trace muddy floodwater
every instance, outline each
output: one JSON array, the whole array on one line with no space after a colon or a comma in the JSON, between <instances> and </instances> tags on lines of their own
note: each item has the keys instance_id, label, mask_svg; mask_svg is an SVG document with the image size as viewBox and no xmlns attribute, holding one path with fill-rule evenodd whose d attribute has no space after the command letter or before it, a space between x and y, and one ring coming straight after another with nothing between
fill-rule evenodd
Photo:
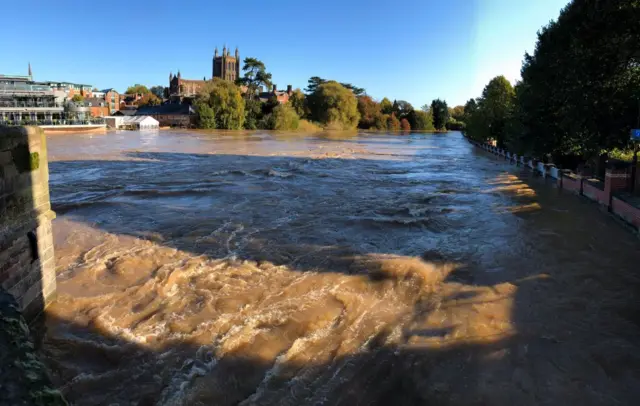
<instances>
[{"instance_id":1,"label":"muddy floodwater","mask_svg":"<svg viewBox=\"0 0 640 406\"><path fill-rule=\"evenodd\" d=\"M303 136L162 131L158 132L113 132L102 135L55 135L48 138L58 280L58 300L47 309L47 332L41 350L54 381L76 405L640 405L640 239L612 217L585 199L559 191L549 181L533 176L470 146L459 133L398 135L368 134Z\"/></svg>"}]
</instances>

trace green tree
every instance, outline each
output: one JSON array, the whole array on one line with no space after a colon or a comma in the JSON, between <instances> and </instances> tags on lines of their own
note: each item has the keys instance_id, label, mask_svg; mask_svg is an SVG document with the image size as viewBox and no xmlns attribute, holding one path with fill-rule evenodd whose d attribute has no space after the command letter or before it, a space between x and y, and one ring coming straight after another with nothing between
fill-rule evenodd
<instances>
[{"instance_id":1,"label":"green tree","mask_svg":"<svg viewBox=\"0 0 640 406\"><path fill-rule=\"evenodd\" d=\"M207 104L213 109L216 123L216 128L223 129L231 129L235 130L243 128L245 117L245 102L238 87L234 83L216 77L203 86L197 96L197 102Z\"/></svg>"},{"instance_id":2,"label":"green tree","mask_svg":"<svg viewBox=\"0 0 640 406\"><path fill-rule=\"evenodd\" d=\"M388 98L387 99L386 97L381 100L380 105L381 112L384 114L391 114L393 111L393 106L391 102Z\"/></svg>"},{"instance_id":3,"label":"green tree","mask_svg":"<svg viewBox=\"0 0 640 406\"><path fill-rule=\"evenodd\" d=\"M136 84L133 86L131 86L126 89L125 93L128 94L146 94L150 93L150 90L145 86L140 84Z\"/></svg>"},{"instance_id":4,"label":"green tree","mask_svg":"<svg viewBox=\"0 0 640 406\"><path fill-rule=\"evenodd\" d=\"M150 88L150 92L156 96L157 98L162 99L164 98L165 88L162 86L154 86Z\"/></svg>"},{"instance_id":5,"label":"green tree","mask_svg":"<svg viewBox=\"0 0 640 406\"><path fill-rule=\"evenodd\" d=\"M397 100L399 101L394 101L393 106L393 111L399 119L406 118L414 110L413 106L408 102L403 100Z\"/></svg>"},{"instance_id":6,"label":"green tree","mask_svg":"<svg viewBox=\"0 0 640 406\"><path fill-rule=\"evenodd\" d=\"M297 130L300 123L300 119L293 108L288 104L281 104L275 107L267 120L268 125L268 129L285 131L288 130Z\"/></svg>"},{"instance_id":7,"label":"green tree","mask_svg":"<svg viewBox=\"0 0 640 406\"><path fill-rule=\"evenodd\" d=\"M326 80L321 78L317 76L313 76L308 80L308 84L304 91L308 94L310 94L315 93L315 92L320 85L327 82Z\"/></svg>"},{"instance_id":8,"label":"green tree","mask_svg":"<svg viewBox=\"0 0 640 406\"><path fill-rule=\"evenodd\" d=\"M79 103L84 101L84 97L83 96L79 94L74 94L71 100L76 103Z\"/></svg>"},{"instance_id":9,"label":"green tree","mask_svg":"<svg viewBox=\"0 0 640 406\"><path fill-rule=\"evenodd\" d=\"M303 92L299 89L295 89L292 93L290 97L288 102L295 111L298 116L302 118L306 117L305 96Z\"/></svg>"},{"instance_id":10,"label":"green tree","mask_svg":"<svg viewBox=\"0 0 640 406\"><path fill-rule=\"evenodd\" d=\"M360 117L357 107L357 100L354 93L337 82L333 81L324 83L320 84L313 93L308 96L310 112L313 120L325 125L329 125L333 127L345 129L354 129L358 123Z\"/></svg>"},{"instance_id":11,"label":"green tree","mask_svg":"<svg viewBox=\"0 0 640 406\"><path fill-rule=\"evenodd\" d=\"M243 77L238 79L238 83L247 87L246 97L250 98L254 96L261 85L269 89L272 85L272 75L266 71L266 68L263 62L255 58L244 58L244 64L242 69L244 73Z\"/></svg>"},{"instance_id":12,"label":"green tree","mask_svg":"<svg viewBox=\"0 0 640 406\"><path fill-rule=\"evenodd\" d=\"M262 109L262 103L257 99L246 99L245 102L245 116L244 127L245 129L254 130L258 128L260 123L263 118Z\"/></svg>"},{"instance_id":13,"label":"green tree","mask_svg":"<svg viewBox=\"0 0 640 406\"><path fill-rule=\"evenodd\" d=\"M506 139L506 127L507 123L510 118L515 99L515 92L510 82L503 76L497 76L490 81L484 88L479 104L487 121L491 138L495 139L500 147L504 147Z\"/></svg>"},{"instance_id":14,"label":"green tree","mask_svg":"<svg viewBox=\"0 0 640 406\"><path fill-rule=\"evenodd\" d=\"M436 130L444 130L447 122L449 118L449 114L448 107L446 101L437 99L432 101L430 109L433 119L433 124Z\"/></svg>"},{"instance_id":15,"label":"green tree","mask_svg":"<svg viewBox=\"0 0 640 406\"><path fill-rule=\"evenodd\" d=\"M198 127L202 129L215 129L216 127L215 114L213 109L207 103L202 101L198 101L195 105L198 116L197 119Z\"/></svg>"},{"instance_id":16,"label":"green tree","mask_svg":"<svg viewBox=\"0 0 640 406\"><path fill-rule=\"evenodd\" d=\"M433 120L431 114L421 110L413 110L408 114L407 119L410 125L411 129L421 131L434 131Z\"/></svg>"}]
</instances>

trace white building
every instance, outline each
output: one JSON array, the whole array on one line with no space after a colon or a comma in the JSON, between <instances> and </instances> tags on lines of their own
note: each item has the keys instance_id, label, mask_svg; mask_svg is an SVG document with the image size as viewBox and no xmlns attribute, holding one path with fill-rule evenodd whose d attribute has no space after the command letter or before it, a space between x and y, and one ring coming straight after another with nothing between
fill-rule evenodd
<instances>
[{"instance_id":1,"label":"white building","mask_svg":"<svg viewBox=\"0 0 640 406\"><path fill-rule=\"evenodd\" d=\"M149 116L109 116L104 118L108 128L123 129L159 129L159 122L155 119Z\"/></svg>"}]
</instances>

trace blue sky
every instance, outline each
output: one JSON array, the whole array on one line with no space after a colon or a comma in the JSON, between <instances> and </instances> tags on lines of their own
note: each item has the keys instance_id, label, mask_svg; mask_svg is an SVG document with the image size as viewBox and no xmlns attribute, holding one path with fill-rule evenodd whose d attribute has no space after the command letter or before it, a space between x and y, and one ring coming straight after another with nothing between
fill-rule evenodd
<instances>
[{"instance_id":1,"label":"blue sky","mask_svg":"<svg viewBox=\"0 0 640 406\"><path fill-rule=\"evenodd\" d=\"M172 1L114 1L86 2L76 1L25 0L5 4L0 31L0 74L26 74L27 63L31 62L35 79L77 82L102 88L113 87L122 92L129 85L137 83L168 86L168 72L180 69L182 77L197 79L211 76L211 59L215 46L239 47L241 57L252 56L264 61L280 89L289 84L303 89L309 76L319 76L364 87L372 97L406 100L418 107L438 97L446 99L450 105L463 104L467 99L478 96L487 81L501 73L513 82L518 78L524 52L533 50L538 29L557 17L566 0L411 0L392 2L373 0L330 0L313 2L301 0L248 0L235 2L210 0Z\"/></svg>"}]
</instances>

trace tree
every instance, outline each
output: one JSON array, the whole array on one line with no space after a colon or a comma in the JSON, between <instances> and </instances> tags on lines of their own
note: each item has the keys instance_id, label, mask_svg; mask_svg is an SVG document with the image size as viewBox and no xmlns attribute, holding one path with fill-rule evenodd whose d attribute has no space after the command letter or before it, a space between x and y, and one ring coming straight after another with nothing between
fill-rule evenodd
<instances>
[{"instance_id":1,"label":"tree","mask_svg":"<svg viewBox=\"0 0 640 406\"><path fill-rule=\"evenodd\" d=\"M406 118L402 118L400 121L400 125L401 129L403 132L407 132L411 130L411 127L409 122Z\"/></svg>"},{"instance_id":2,"label":"tree","mask_svg":"<svg viewBox=\"0 0 640 406\"><path fill-rule=\"evenodd\" d=\"M436 130L444 130L449 117L448 107L446 101L437 99L432 101L430 109L433 117L433 124Z\"/></svg>"},{"instance_id":3,"label":"tree","mask_svg":"<svg viewBox=\"0 0 640 406\"><path fill-rule=\"evenodd\" d=\"M160 99L162 99L164 98L165 88L162 86L154 86L150 88L150 92Z\"/></svg>"},{"instance_id":4,"label":"tree","mask_svg":"<svg viewBox=\"0 0 640 406\"><path fill-rule=\"evenodd\" d=\"M327 82L326 80L321 78L317 76L313 76L308 80L308 84L306 88L305 87L305 91L307 94L311 94L315 92L320 85Z\"/></svg>"},{"instance_id":5,"label":"tree","mask_svg":"<svg viewBox=\"0 0 640 406\"><path fill-rule=\"evenodd\" d=\"M399 101L394 101L393 106L393 111L399 119L405 118L414 110L413 106L408 102L403 100L397 100Z\"/></svg>"},{"instance_id":6,"label":"tree","mask_svg":"<svg viewBox=\"0 0 640 406\"><path fill-rule=\"evenodd\" d=\"M244 76L238 79L238 83L247 87L246 97L250 98L254 96L261 85L269 89L272 85L272 75L266 71L266 68L263 62L255 58L244 58L244 65L242 69L244 72Z\"/></svg>"},{"instance_id":7,"label":"tree","mask_svg":"<svg viewBox=\"0 0 640 406\"><path fill-rule=\"evenodd\" d=\"M395 115L395 113L393 113L388 116L387 121L387 130L392 131L399 131L400 129L400 122Z\"/></svg>"},{"instance_id":8,"label":"tree","mask_svg":"<svg viewBox=\"0 0 640 406\"><path fill-rule=\"evenodd\" d=\"M152 93L146 93L141 99L136 102L137 106L141 107L142 106L154 106L162 104L162 100Z\"/></svg>"},{"instance_id":9,"label":"tree","mask_svg":"<svg viewBox=\"0 0 640 406\"><path fill-rule=\"evenodd\" d=\"M433 120L431 114L421 110L413 110L408 114L407 119L410 125L411 129L421 131L434 131Z\"/></svg>"},{"instance_id":10,"label":"tree","mask_svg":"<svg viewBox=\"0 0 640 406\"><path fill-rule=\"evenodd\" d=\"M149 89L145 86L140 84L136 84L133 86L128 87L126 91L124 92L127 94L146 94L150 93Z\"/></svg>"},{"instance_id":11,"label":"tree","mask_svg":"<svg viewBox=\"0 0 640 406\"><path fill-rule=\"evenodd\" d=\"M357 107L357 100L354 93L337 82L333 81L320 84L313 93L308 96L310 112L313 120L323 124L338 128L347 129L352 129L356 127L360 117Z\"/></svg>"},{"instance_id":12,"label":"tree","mask_svg":"<svg viewBox=\"0 0 640 406\"><path fill-rule=\"evenodd\" d=\"M263 117L262 110L262 103L257 99L249 99L245 101L245 116L244 127L245 129L254 130L258 128L261 121Z\"/></svg>"},{"instance_id":13,"label":"tree","mask_svg":"<svg viewBox=\"0 0 640 406\"><path fill-rule=\"evenodd\" d=\"M393 111L393 106L391 102L388 98L387 99L386 97L381 100L380 105L381 112L384 114L391 114Z\"/></svg>"},{"instance_id":14,"label":"tree","mask_svg":"<svg viewBox=\"0 0 640 406\"><path fill-rule=\"evenodd\" d=\"M285 131L283 130L297 130L299 126L300 119L293 108L288 104L281 104L274 108L270 116L267 120L268 125L268 129Z\"/></svg>"},{"instance_id":15,"label":"tree","mask_svg":"<svg viewBox=\"0 0 640 406\"><path fill-rule=\"evenodd\" d=\"M305 105L305 96L303 92L299 89L295 89L292 93L290 97L288 102L295 111L298 116L302 118L307 116Z\"/></svg>"},{"instance_id":16,"label":"tree","mask_svg":"<svg viewBox=\"0 0 640 406\"><path fill-rule=\"evenodd\" d=\"M450 116L457 121L462 122L464 121L465 111L465 107L460 105L459 105L451 109L450 110Z\"/></svg>"},{"instance_id":17,"label":"tree","mask_svg":"<svg viewBox=\"0 0 640 406\"><path fill-rule=\"evenodd\" d=\"M242 129L245 118L245 102L241 95L240 90L234 83L216 77L200 89L197 98L197 103L207 103L213 110L215 118L216 128L223 129Z\"/></svg>"},{"instance_id":18,"label":"tree","mask_svg":"<svg viewBox=\"0 0 640 406\"><path fill-rule=\"evenodd\" d=\"M489 127L489 131L491 138L495 139L500 147L505 147L506 134L505 129L513 108L515 93L513 88L508 80L503 76L497 76L490 81L484 88L479 104L479 108L482 109L487 123Z\"/></svg>"},{"instance_id":19,"label":"tree","mask_svg":"<svg viewBox=\"0 0 640 406\"><path fill-rule=\"evenodd\" d=\"M364 129L368 129L376 126L376 122L379 116L381 116L380 105L373 100L370 96L365 95L357 98L358 104L358 111L360 115L360 120L358 124L358 128Z\"/></svg>"},{"instance_id":20,"label":"tree","mask_svg":"<svg viewBox=\"0 0 640 406\"><path fill-rule=\"evenodd\" d=\"M196 105L198 127L202 129L215 129L216 127L215 114L213 109L206 102L202 101L197 101L195 107Z\"/></svg>"},{"instance_id":21,"label":"tree","mask_svg":"<svg viewBox=\"0 0 640 406\"><path fill-rule=\"evenodd\" d=\"M324 83L328 83L328 80L321 78L317 76L313 76L308 80L308 84L306 88L305 87L305 92L308 94L314 93L318 86ZM365 89L357 87L349 83L342 82L341 85L346 88L352 91L355 96L360 96L365 94Z\"/></svg>"},{"instance_id":22,"label":"tree","mask_svg":"<svg viewBox=\"0 0 640 406\"><path fill-rule=\"evenodd\" d=\"M79 103L84 101L84 97L83 96L79 94L74 94L71 100L76 103Z\"/></svg>"},{"instance_id":23,"label":"tree","mask_svg":"<svg viewBox=\"0 0 640 406\"><path fill-rule=\"evenodd\" d=\"M464 113L463 117L465 118L461 121L463 121L467 122L472 114L477 110L477 103L475 99L471 99L465 104L464 109Z\"/></svg>"}]
</instances>

